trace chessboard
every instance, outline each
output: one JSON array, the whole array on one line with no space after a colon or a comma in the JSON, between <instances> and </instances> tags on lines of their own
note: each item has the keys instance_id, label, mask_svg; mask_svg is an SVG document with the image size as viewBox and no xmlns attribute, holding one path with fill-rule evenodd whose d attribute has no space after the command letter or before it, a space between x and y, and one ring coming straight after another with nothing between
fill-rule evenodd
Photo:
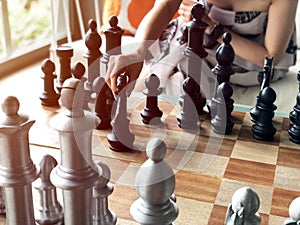
<instances>
[{"instance_id":1,"label":"chessboard","mask_svg":"<svg viewBox=\"0 0 300 225\"><path fill-rule=\"evenodd\" d=\"M99 160L108 165L111 171L111 182L114 186L114 191L109 197L109 209L115 213L118 219L117 225L137 224L130 215L130 206L138 197L135 187L135 176L142 163L147 159L145 149L147 141L152 137L159 137L166 143L167 153L165 159L174 171L176 181L175 194L177 198L176 203L179 209L179 217L174 221L176 225L191 224L223 224L228 206L231 202L231 198L236 189L247 186L252 188L258 195L260 199L259 213L262 219L261 224L281 225L285 219L289 217L288 210L291 201L300 195L300 187L297 182L300 174L300 146L289 141L288 132L289 118L274 116L273 123L277 130L273 142L262 142L253 138L251 128L252 124L249 113L234 110L232 114L235 125L230 135L215 135L211 128L209 114L205 113L200 116L200 128L194 131L179 129L176 118L181 109L177 101L166 96L160 96L158 104L163 113L159 125L144 125L140 113L145 105L145 98L140 94L132 94L128 99L128 116L130 123L130 130L135 135L134 150L126 152L117 152L110 150L106 137L110 130L94 130L92 142L93 156L95 160ZM57 132L49 126L49 120L63 109L59 107L49 107L40 105L27 113L35 122L29 133L31 156L35 163L39 163L43 155L50 154L60 161L59 141ZM0 225L5 224L5 217L1 216Z\"/></svg>"}]
</instances>

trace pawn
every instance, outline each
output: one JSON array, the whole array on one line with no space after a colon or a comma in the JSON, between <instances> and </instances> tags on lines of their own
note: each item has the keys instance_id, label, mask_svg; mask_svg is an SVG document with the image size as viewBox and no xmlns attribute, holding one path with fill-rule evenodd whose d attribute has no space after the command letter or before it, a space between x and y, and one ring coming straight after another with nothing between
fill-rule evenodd
<instances>
[{"instance_id":1,"label":"pawn","mask_svg":"<svg viewBox=\"0 0 300 225\"><path fill-rule=\"evenodd\" d=\"M289 215L290 217L286 219L283 225L299 225L300 221L300 197L296 197L291 203L289 207Z\"/></svg>"},{"instance_id":2,"label":"pawn","mask_svg":"<svg viewBox=\"0 0 300 225\"><path fill-rule=\"evenodd\" d=\"M295 119L294 121L288 130L289 135L289 139L293 142L299 144L300 144L300 93L297 94L296 102L297 102L295 106L294 105Z\"/></svg>"},{"instance_id":3,"label":"pawn","mask_svg":"<svg viewBox=\"0 0 300 225\"><path fill-rule=\"evenodd\" d=\"M217 76L218 84L220 84L223 82L229 82L230 80L230 76L235 73L234 72L232 65L233 62L235 57L235 53L233 48L230 43L232 39L232 35L228 32L223 34L222 38L223 42L218 48L216 52L216 56L217 64L212 70L213 73Z\"/></svg>"},{"instance_id":4,"label":"pawn","mask_svg":"<svg viewBox=\"0 0 300 225\"><path fill-rule=\"evenodd\" d=\"M118 76L117 81L117 100L116 98L117 104L115 112L115 117L111 124L112 124L112 131L107 136L107 141L108 139L110 149L114 151L128 151L133 149L133 143L135 138L134 134L130 132L129 125L129 121L127 117L127 97L125 88L127 84L127 78L126 74L122 74Z\"/></svg>"},{"instance_id":5,"label":"pawn","mask_svg":"<svg viewBox=\"0 0 300 225\"><path fill-rule=\"evenodd\" d=\"M41 95L40 96L41 104L45 106L57 106L59 105L58 100L60 96L55 90L54 85L54 79L58 78L57 77L54 73L55 69L55 64L49 59L45 59L42 63L41 68L43 72L43 74L41 77L44 81L44 89Z\"/></svg>"},{"instance_id":6,"label":"pawn","mask_svg":"<svg viewBox=\"0 0 300 225\"><path fill-rule=\"evenodd\" d=\"M263 141L273 141L276 130L272 123L272 120L274 116L274 111L275 111L277 107L273 104L275 102L276 98L276 94L274 90L270 87L266 87L261 92L260 91L258 105L257 103L258 116L257 120L252 127L252 131L253 135L254 138Z\"/></svg>"},{"instance_id":7,"label":"pawn","mask_svg":"<svg viewBox=\"0 0 300 225\"><path fill-rule=\"evenodd\" d=\"M131 206L130 213L134 220L140 224L147 225L159 224L162 225L171 225L178 215L178 208L174 201L170 199L175 189L175 176L170 166L163 160L166 153L166 146L164 142L158 138L153 138L147 143L146 152L149 158L139 169L136 176L136 189L139 197Z\"/></svg>"},{"instance_id":8,"label":"pawn","mask_svg":"<svg viewBox=\"0 0 300 225\"><path fill-rule=\"evenodd\" d=\"M102 172L95 184L93 188L93 197L94 201L93 210L93 225L112 225L116 224L117 220L117 218L115 214L108 209L108 197L113 191L113 185L109 182L111 174L109 168L106 164L99 162L97 164L101 170Z\"/></svg>"},{"instance_id":9,"label":"pawn","mask_svg":"<svg viewBox=\"0 0 300 225\"><path fill-rule=\"evenodd\" d=\"M199 122L198 112L196 108L193 100L190 96L194 94L192 93L198 92L200 87L199 86L195 81L195 80L190 77L188 77L184 80L183 85L184 94L181 96L182 100L181 105L182 103L182 108L180 114L177 116L178 126L182 128L183 129L189 129L193 130L198 128L198 120Z\"/></svg>"},{"instance_id":10,"label":"pawn","mask_svg":"<svg viewBox=\"0 0 300 225\"><path fill-rule=\"evenodd\" d=\"M261 221L261 218L258 212L259 207L260 205L260 201L258 196L256 192L254 192L251 188L247 187L243 187L237 190L236 190L232 197L232 201L231 203L228 207L226 215L225 225L237 225L241 224L246 225L259 225Z\"/></svg>"},{"instance_id":11,"label":"pawn","mask_svg":"<svg viewBox=\"0 0 300 225\"><path fill-rule=\"evenodd\" d=\"M52 170L57 164L56 160L50 155L45 155L40 163L41 172L40 177L35 184L35 188L38 192L39 201L38 199L38 205L35 205L35 217L36 223L42 225L46 224L51 225L58 225L63 224L64 218L62 206L60 204L57 199L56 187L51 183L50 178L50 174Z\"/></svg>"},{"instance_id":12,"label":"pawn","mask_svg":"<svg viewBox=\"0 0 300 225\"><path fill-rule=\"evenodd\" d=\"M146 99L146 105L144 109L142 110L141 115L143 119L142 120L145 124L154 123L159 123L162 115L163 114L161 110L159 109L158 104L158 95L162 92L159 88L160 82L159 78L154 74L152 74L146 79L145 84L147 89L145 89L143 93L147 96Z\"/></svg>"},{"instance_id":13,"label":"pawn","mask_svg":"<svg viewBox=\"0 0 300 225\"><path fill-rule=\"evenodd\" d=\"M234 123L232 119L231 113L233 110L233 106L234 102L232 98L231 97L233 93L233 90L229 82L222 82L218 87L216 96L212 100L212 104L216 108L211 108L212 116L213 114L211 121L212 129L215 133L219 134L223 134L227 135L232 133L232 128L233 130Z\"/></svg>"},{"instance_id":14,"label":"pawn","mask_svg":"<svg viewBox=\"0 0 300 225\"><path fill-rule=\"evenodd\" d=\"M81 62L77 62L72 66L72 70L71 68L73 78L75 78L79 80L84 84L87 80L86 76L85 78L84 76L86 71L85 67ZM84 103L83 107L85 110L89 110L89 108L88 104L90 100L91 90L85 88L84 91Z\"/></svg>"}]
</instances>

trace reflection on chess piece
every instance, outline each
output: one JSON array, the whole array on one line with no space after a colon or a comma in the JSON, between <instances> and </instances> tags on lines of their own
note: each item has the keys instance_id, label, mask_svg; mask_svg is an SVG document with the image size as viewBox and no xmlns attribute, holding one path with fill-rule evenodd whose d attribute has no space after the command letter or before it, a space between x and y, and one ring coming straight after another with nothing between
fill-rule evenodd
<instances>
[{"instance_id":1,"label":"reflection on chess piece","mask_svg":"<svg viewBox=\"0 0 300 225\"><path fill-rule=\"evenodd\" d=\"M19 102L17 98L13 96L8 96L1 105L4 114L0 120L0 184L4 189L6 204L6 218L9 224L14 224L31 225L35 224L32 193L32 182L37 179L39 175L39 171L33 163L30 157L30 151L28 133L35 121L30 119L27 115L20 114L18 113L19 107Z\"/></svg>"},{"instance_id":2,"label":"reflection on chess piece","mask_svg":"<svg viewBox=\"0 0 300 225\"><path fill-rule=\"evenodd\" d=\"M296 197L291 203L289 207L289 215L290 217L285 220L283 225L299 225L300 219L300 197Z\"/></svg>"},{"instance_id":3,"label":"reflection on chess piece","mask_svg":"<svg viewBox=\"0 0 300 225\"><path fill-rule=\"evenodd\" d=\"M159 89L160 81L158 77L154 74L152 74L145 80L145 84L146 88L143 92L146 96L146 105L143 110L142 109L141 115L143 119L141 120L146 124L156 124L160 122L160 119L163 113L162 112L159 108L158 105L158 95L160 95L162 91Z\"/></svg>"},{"instance_id":4,"label":"reflection on chess piece","mask_svg":"<svg viewBox=\"0 0 300 225\"><path fill-rule=\"evenodd\" d=\"M110 112L107 108L107 102L108 100L106 95L107 85L104 78L103 77L99 77L95 79L92 90L96 93L95 110L95 115L100 119L100 123L99 124L96 128L98 130L102 130L109 129L111 126L111 117Z\"/></svg>"},{"instance_id":5,"label":"reflection on chess piece","mask_svg":"<svg viewBox=\"0 0 300 225\"><path fill-rule=\"evenodd\" d=\"M108 205L108 197L113 191L113 185L109 182L111 174L110 171L109 167L105 164L101 162L97 162L97 164L102 172L101 171L101 175L99 171L100 175L93 188L93 196L94 200L93 207L93 225L112 225L116 224L117 220L117 218L115 214L109 210Z\"/></svg>"},{"instance_id":6,"label":"reflection on chess piece","mask_svg":"<svg viewBox=\"0 0 300 225\"><path fill-rule=\"evenodd\" d=\"M211 102L212 102L215 108L216 112L215 116L211 119L212 130L216 133L219 134L223 134L227 135L232 133L232 128L233 130L234 123L232 119L231 113L233 110L233 105L234 101L231 97L233 93L233 90L229 82L225 81L226 82L223 82L219 85L217 90L216 97L213 98Z\"/></svg>"},{"instance_id":7,"label":"reflection on chess piece","mask_svg":"<svg viewBox=\"0 0 300 225\"><path fill-rule=\"evenodd\" d=\"M149 140L146 148L146 152L149 159L141 166L136 175L136 189L139 197L131 206L130 213L134 220L143 225L152 225L156 224L165 225L171 225L178 215L178 208L174 201L170 199L175 189L175 176L170 166L163 160L166 153L166 146L164 142L158 138L153 138Z\"/></svg>"},{"instance_id":8,"label":"reflection on chess piece","mask_svg":"<svg viewBox=\"0 0 300 225\"><path fill-rule=\"evenodd\" d=\"M54 73L55 69L55 64L49 59L45 59L42 63L41 68L43 72L43 74L41 77L44 81L44 89L41 95L40 96L41 104L45 106L57 106L59 105L58 100L60 96L55 90L54 85L54 79L58 78L57 77Z\"/></svg>"},{"instance_id":9,"label":"reflection on chess piece","mask_svg":"<svg viewBox=\"0 0 300 225\"><path fill-rule=\"evenodd\" d=\"M107 136L107 140L109 143L109 148L114 151L128 151L133 149L133 143L135 138L134 134L130 132L129 125L129 120L127 117L127 97L125 88L127 84L127 75L125 74L120 74L117 79L117 98L116 100L117 104L115 112L115 117L112 122L112 131Z\"/></svg>"},{"instance_id":10,"label":"reflection on chess piece","mask_svg":"<svg viewBox=\"0 0 300 225\"><path fill-rule=\"evenodd\" d=\"M86 71L85 66L80 62L78 62L74 64L71 69L73 77L80 80L81 82L85 84L87 80L88 79L84 76ZM86 110L90 110L88 104L90 100L91 90L88 89L87 90L85 86L84 93L84 99L83 108Z\"/></svg>"},{"instance_id":11,"label":"reflection on chess piece","mask_svg":"<svg viewBox=\"0 0 300 225\"><path fill-rule=\"evenodd\" d=\"M275 133L276 133L277 129L273 126L272 121L272 120L274 116L274 112L277 108L273 103L275 102L276 98L276 94L274 90L270 87L266 87L260 92L259 96L259 100L257 106L257 110L259 111L257 121L252 125L252 129L253 137L256 139L263 141L273 141Z\"/></svg>"},{"instance_id":12,"label":"reflection on chess piece","mask_svg":"<svg viewBox=\"0 0 300 225\"><path fill-rule=\"evenodd\" d=\"M0 187L0 215L4 215L6 212L5 203L5 199L3 187Z\"/></svg>"},{"instance_id":13,"label":"reflection on chess piece","mask_svg":"<svg viewBox=\"0 0 300 225\"><path fill-rule=\"evenodd\" d=\"M263 70L262 74L263 76L262 78L260 91L262 91L265 87L269 87L270 85L271 79L273 75L272 73L273 71L272 67L273 63L273 57L270 58L266 56L265 58ZM259 110L257 109L258 101L260 100L258 95L256 98L256 105L250 109L250 111L251 121L255 123L257 120L259 116Z\"/></svg>"},{"instance_id":14,"label":"reflection on chess piece","mask_svg":"<svg viewBox=\"0 0 300 225\"><path fill-rule=\"evenodd\" d=\"M50 178L50 174L53 168L57 165L57 161L53 157L49 155L45 155L42 159L40 163L41 172L40 177L34 184L35 189L37 189L39 198L37 202L38 205L35 205L35 219L37 224L42 225L62 225L64 220L63 211L62 207L58 201L57 196L56 187L51 183Z\"/></svg>"},{"instance_id":15,"label":"reflection on chess piece","mask_svg":"<svg viewBox=\"0 0 300 225\"><path fill-rule=\"evenodd\" d=\"M295 123L296 117L296 113L295 108L300 108L300 106L297 105L297 101L296 99L296 103L289 115L290 121L290 126L291 126ZM300 71L298 71L297 76L297 82L299 86L298 91L299 94L300 92Z\"/></svg>"},{"instance_id":16,"label":"reflection on chess piece","mask_svg":"<svg viewBox=\"0 0 300 225\"><path fill-rule=\"evenodd\" d=\"M296 101L296 105L294 107L294 111L295 119L294 121L288 130L289 135L289 139L293 142L299 144L300 144L300 93L298 93L297 96Z\"/></svg>"},{"instance_id":17,"label":"reflection on chess piece","mask_svg":"<svg viewBox=\"0 0 300 225\"><path fill-rule=\"evenodd\" d=\"M92 192L94 183L98 180L98 169L92 158L92 137L93 131L99 122L99 119L91 112L83 110L84 92L84 84L75 78L69 78L64 83L61 92L61 104L64 109L50 120L51 127L58 131L60 143L61 159L60 164L53 169L50 175L51 182L57 187L61 189L64 201L64 221L66 225L71 225L75 224L81 225L92 224Z\"/></svg>"},{"instance_id":18,"label":"reflection on chess piece","mask_svg":"<svg viewBox=\"0 0 300 225\"><path fill-rule=\"evenodd\" d=\"M206 99L202 95L200 88L201 84L200 82L201 78L202 64L202 59L206 57L209 54L205 50L203 43L205 30L208 25L202 21L202 18L205 13L205 9L203 5L199 3L195 3L192 8L191 12L193 19L187 24L188 34L188 41L187 46L183 54L187 57L187 72L188 76L195 80L195 82L199 87L192 90L195 92L189 92L189 96L193 101L197 110L198 114L203 114L203 108L206 104ZM180 102L184 101L184 98L181 98Z\"/></svg>"},{"instance_id":19,"label":"reflection on chess piece","mask_svg":"<svg viewBox=\"0 0 300 225\"><path fill-rule=\"evenodd\" d=\"M182 107L181 111L177 117L178 125L180 127L183 129L189 129L193 130L199 128L199 126L198 122L199 122L198 112L195 106L194 102L190 96L191 95L199 90L199 86L195 81L195 80L190 77L188 77L184 80L183 84L183 88L184 92L182 96L181 97L183 101L182 102Z\"/></svg>"},{"instance_id":20,"label":"reflection on chess piece","mask_svg":"<svg viewBox=\"0 0 300 225\"><path fill-rule=\"evenodd\" d=\"M228 207L227 213L226 216L225 225L259 225L261 221L261 218L258 212L259 207L260 205L260 201L258 196L256 192L254 192L251 188L247 187L243 187L237 190L236 190L232 197L232 202Z\"/></svg>"},{"instance_id":21,"label":"reflection on chess piece","mask_svg":"<svg viewBox=\"0 0 300 225\"><path fill-rule=\"evenodd\" d=\"M57 90L60 92L61 92L62 86L65 80L71 77L72 77L71 70L71 59L73 55L73 48L69 46L61 45L63 46L60 46L56 49L56 53L59 59L59 65L60 70L58 78L59 78L57 83L56 86Z\"/></svg>"}]
</instances>

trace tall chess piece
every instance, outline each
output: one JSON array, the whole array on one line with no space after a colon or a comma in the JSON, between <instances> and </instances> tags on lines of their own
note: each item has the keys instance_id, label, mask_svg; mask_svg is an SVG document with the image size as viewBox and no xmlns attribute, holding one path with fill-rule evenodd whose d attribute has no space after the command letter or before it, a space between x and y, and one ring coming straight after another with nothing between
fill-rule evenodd
<instances>
[{"instance_id":1,"label":"tall chess piece","mask_svg":"<svg viewBox=\"0 0 300 225\"><path fill-rule=\"evenodd\" d=\"M235 57L235 53L233 48L230 43L232 39L231 34L227 32L223 34L222 38L223 42L218 48L216 52L216 56L217 64L211 71L216 75L217 80L217 84L214 96L210 102L210 106L211 120L214 132L221 134L230 134L234 125L231 115L233 108L234 100L231 98L233 94L233 89L230 83L230 77L234 72L232 65Z\"/></svg>"},{"instance_id":2,"label":"tall chess piece","mask_svg":"<svg viewBox=\"0 0 300 225\"><path fill-rule=\"evenodd\" d=\"M98 178L98 168L93 161L92 156L92 132L99 122L99 119L91 112L83 110L84 86L80 80L73 78L65 80L61 93L61 103L64 110L50 120L50 124L54 129L58 131L60 142L61 160L60 164L53 169L50 175L51 182L57 187L61 189L64 201L64 225L92 225L92 194L93 186Z\"/></svg>"},{"instance_id":3,"label":"tall chess piece","mask_svg":"<svg viewBox=\"0 0 300 225\"><path fill-rule=\"evenodd\" d=\"M204 36L204 32L208 25L202 21L202 18L205 13L205 9L203 5L199 3L195 3L192 8L191 12L193 19L187 24L188 34L188 41L187 46L183 54L187 57L187 73L191 78L195 80L196 84L199 85L199 88L194 89L195 93L190 93L190 97L193 101L195 105L199 115L203 113L203 108L206 104L206 99L202 95L200 90L201 85L200 83L201 77L202 63L202 59L206 57L207 53L204 48L203 44ZM179 101L184 101L183 97Z\"/></svg>"},{"instance_id":4,"label":"tall chess piece","mask_svg":"<svg viewBox=\"0 0 300 225\"><path fill-rule=\"evenodd\" d=\"M290 126L291 126L295 123L296 119L296 115L295 108L300 108L300 106L297 106L297 101L296 99L296 103L289 115L290 121ZM300 69L297 74L297 82L299 86L298 91L299 94L300 92Z\"/></svg>"},{"instance_id":5,"label":"tall chess piece","mask_svg":"<svg viewBox=\"0 0 300 225\"><path fill-rule=\"evenodd\" d=\"M160 81L158 77L154 74L152 74L145 80L145 84L146 88L143 92L146 96L146 105L143 110L142 109L141 115L143 119L141 120L146 124L150 124L148 123L154 124L160 122L160 119L163 114L161 110L159 109L158 104L158 95L160 95L162 91L159 89Z\"/></svg>"},{"instance_id":6,"label":"tall chess piece","mask_svg":"<svg viewBox=\"0 0 300 225\"><path fill-rule=\"evenodd\" d=\"M42 225L62 225L64 220L63 210L60 204L57 199L56 187L51 183L50 178L50 174L53 168L57 165L57 161L53 157L49 155L45 155L42 159L40 163L41 172L40 177L34 184L34 188L38 190L38 198L37 205L35 205L35 219L37 224Z\"/></svg>"},{"instance_id":7,"label":"tall chess piece","mask_svg":"<svg viewBox=\"0 0 300 225\"><path fill-rule=\"evenodd\" d=\"M177 119L178 125L180 128L190 130L194 130L199 128L199 124L198 123L199 121L198 112L195 106L194 102L190 96L199 90L199 86L195 81L195 80L190 77L188 77L184 80L183 85L183 91L184 91L181 97L183 101L182 100L182 105L180 113L177 115Z\"/></svg>"},{"instance_id":8,"label":"tall chess piece","mask_svg":"<svg viewBox=\"0 0 300 225\"><path fill-rule=\"evenodd\" d=\"M232 203L229 205L226 216L225 225L259 225L261 221L261 218L258 212L258 211L260 204L259 196L251 188L247 187L243 187L237 190L236 190L232 197Z\"/></svg>"},{"instance_id":9,"label":"tall chess piece","mask_svg":"<svg viewBox=\"0 0 300 225\"><path fill-rule=\"evenodd\" d=\"M105 53L102 59L100 60L106 65L107 65L109 60L110 55L117 55L121 54L121 45L122 35L124 34L124 30L118 26L118 24L119 22L117 17L115 16L111 16L109 19L109 27L106 29L105 29L103 33L104 33L106 45Z\"/></svg>"},{"instance_id":10,"label":"tall chess piece","mask_svg":"<svg viewBox=\"0 0 300 225\"><path fill-rule=\"evenodd\" d=\"M95 79L99 76L100 76L100 59L102 56L100 49L102 42L101 36L100 35L97 31L97 24L95 20L91 19L88 24L89 28L85 38L85 44L87 48L87 50L84 55L84 58L86 58L88 67L87 72L87 79L85 89L91 92L93 83Z\"/></svg>"},{"instance_id":11,"label":"tall chess piece","mask_svg":"<svg viewBox=\"0 0 300 225\"><path fill-rule=\"evenodd\" d=\"M262 78L260 91L262 91L265 87L269 87L270 85L273 74L273 57L270 58L266 56L265 58L264 65L262 73ZM256 105L250 109L250 111L251 121L255 123L257 120L259 116L259 111L256 106L259 104L259 96L257 96L256 99Z\"/></svg>"},{"instance_id":12,"label":"tall chess piece","mask_svg":"<svg viewBox=\"0 0 300 225\"><path fill-rule=\"evenodd\" d=\"M297 95L296 101L296 105L294 107L294 112L295 118L294 122L293 122L288 130L289 135L289 139L293 142L299 144L300 144L300 91Z\"/></svg>"},{"instance_id":13,"label":"tall chess piece","mask_svg":"<svg viewBox=\"0 0 300 225\"><path fill-rule=\"evenodd\" d=\"M260 92L259 97L260 101L259 99L257 106L256 106L259 113L257 114L259 115L256 122L252 125L252 129L253 137L256 139L263 141L272 141L277 130L273 125L272 120L274 116L274 112L277 108L273 103L275 102L276 98L276 94L274 90L270 87L266 87Z\"/></svg>"},{"instance_id":14,"label":"tall chess piece","mask_svg":"<svg viewBox=\"0 0 300 225\"><path fill-rule=\"evenodd\" d=\"M19 102L17 98L13 96L8 96L4 101L1 106L4 114L0 120L0 184L4 189L6 204L6 219L8 225L31 225L35 224L32 191L32 182L37 179L39 175L39 171L33 163L30 157L30 151L28 133L35 121L30 119L27 115L20 114L18 113L19 107Z\"/></svg>"},{"instance_id":15,"label":"tall chess piece","mask_svg":"<svg viewBox=\"0 0 300 225\"><path fill-rule=\"evenodd\" d=\"M57 106L59 105L58 100L60 96L56 91L54 87L54 79L55 79L58 77L54 74L55 70L55 65L50 59L46 59L42 62L41 69L43 71L43 75L41 77L44 81L44 89L41 95L40 96L41 104L45 106Z\"/></svg>"},{"instance_id":16,"label":"tall chess piece","mask_svg":"<svg viewBox=\"0 0 300 225\"><path fill-rule=\"evenodd\" d=\"M93 207L93 225L115 225L117 221L117 218L115 214L109 210L108 205L108 197L113 191L113 185L109 182L111 174L110 171L109 167L105 164L101 162L97 162L98 166L100 167L102 172L94 186L93 191L93 196L94 200Z\"/></svg>"},{"instance_id":17,"label":"tall chess piece","mask_svg":"<svg viewBox=\"0 0 300 225\"><path fill-rule=\"evenodd\" d=\"M283 225L299 225L300 219L300 197L296 197L291 203L289 207L289 215L290 217L285 220Z\"/></svg>"},{"instance_id":18,"label":"tall chess piece","mask_svg":"<svg viewBox=\"0 0 300 225\"><path fill-rule=\"evenodd\" d=\"M116 100L117 104L115 112L115 117L112 122L112 131L107 136L107 141L109 142L109 146L111 150L116 151L125 151L132 150L133 148L133 143L135 138L134 134L130 132L129 126L129 122L130 122L127 117L127 97L125 88L127 84L127 78L126 74L122 74L118 76L117 81L117 98Z\"/></svg>"},{"instance_id":19,"label":"tall chess piece","mask_svg":"<svg viewBox=\"0 0 300 225\"><path fill-rule=\"evenodd\" d=\"M104 67L103 70L102 76L97 78L94 82L94 86L96 86L97 92L97 97L96 101L97 101L95 109L95 113L101 120L101 122L97 128L97 129L102 130L110 128L111 118L111 114L112 106L114 102L114 96L109 87L105 82L103 83L101 79L103 79L106 72L110 56L113 55L121 54L121 39L124 32L125 31L118 26L118 18L115 16L111 16L109 19L109 27L104 30L105 42L105 47L106 49L104 54L100 61Z\"/></svg>"},{"instance_id":20,"label":"tall chess piece","mask_svg":"<svg viewBox=\"0 0 300 225\"><path fill-rule=\"evenodd\" d=\"M131 215L135 221L142 225L172 225L174 220L177 218L179 210L174 201L170 199L175 189L175 176L170 166L163 160L166 153L166 146L164 142L158 138L151 138L147 144L146 151L147 155L149 158L139 169L136 176L136 188L139 198L131 205L130 212Z\"/></svg>"},{"instance_id":21,"label":"tall chess piece","mask_svg":"<svg viewBox=\"0 0 300 225\"><path fill-rule=\"evenodd\" d=\"M60 70L58 78L59 78L57 83L56 86L57 90L60 92L61 92L62 86L65 80L71 77L72 77L71 70L71 59L73 56L73 49L71 46L67 46L64 45L60 46L56 49L56 53L59 59L59 66Z\"/></svg>"},{"instance_id":22,"label":"tall chess piece","mask_svg":"<svg viewBox=\"0 0 300 225\"><path fill-rule=\"evenodd\" d=\"M218 48L216 52L216 56L217 64L212 70L212 72L216 75L218 83L219 84L223 83L224 82L230 82L230 76L235 73L234 72L232 65L235 57L235 53L233 48L230 43L232 39L231 33L228 32L224 33L222 37L223 43Z\"/></svg>"}]
</instances>

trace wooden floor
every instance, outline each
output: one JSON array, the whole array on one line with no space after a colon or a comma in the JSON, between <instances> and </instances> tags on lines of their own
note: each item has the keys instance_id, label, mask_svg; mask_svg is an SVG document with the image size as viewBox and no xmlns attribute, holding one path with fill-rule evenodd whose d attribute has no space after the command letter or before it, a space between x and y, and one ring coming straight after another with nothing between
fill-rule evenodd
<instances>
[{"instance_id":1,"label":"wooden floor","mask_svg":"<svg viewBox=\"0 0 300 225\"><path fill-rule=\"evenodd\" d=\"M207 116L202 116L200 122L201 126L200 133L188 132L182 130L177 126L176 115L181 111L177 102L161 99L160 106L164 113L162 126L158 127L147 126L142 124L139 114L144 104L144 99L137 95L132 95L129 102L129 113L132 131L135 135L135 145L139 151L124 153L110 151L105 137L110 131L95 131L93 135L93 158L105 163L110 167L112 175L111 180L114 186L114 191L109 198L110 209L116 213L119 225L136 225L129 212L130 206L138 197L135 188L135 176L142 163L147 159L145 152L145 146L150 137L157 136L166 141L167 149L166 161L170 164L175 174L176 182L175 192L179 209L179 215L174 224L179 225L204 225L223 224L227 208L230 203L234 191L241 187L249 186L259 194L261 204L259 210L263 225L281 225L288 216L288 208L291 201L300 194L299 176L300 172L300 146L292 143L288 139L288 133L289 119L278 117L274 118L274 124L278 131L273 142L260 142L253 139L251 132L251 123L249 114L240 112L234 112L235 126L231 135L223 137L211 133L211 126ZM60 147L57 132L49 126L48 121L60 112L61 108L42 107L39 98L43 87L39 62L21 73L0 81L1 98L11 95L17 96L21 104L20 112L28 115L36 121L29 133L31 156L34 162L38 164L44 154L51 154L60 162ZM0 225L5 224L5 218L3 215L0 219Z\"/></svg>"}]
</instances>

